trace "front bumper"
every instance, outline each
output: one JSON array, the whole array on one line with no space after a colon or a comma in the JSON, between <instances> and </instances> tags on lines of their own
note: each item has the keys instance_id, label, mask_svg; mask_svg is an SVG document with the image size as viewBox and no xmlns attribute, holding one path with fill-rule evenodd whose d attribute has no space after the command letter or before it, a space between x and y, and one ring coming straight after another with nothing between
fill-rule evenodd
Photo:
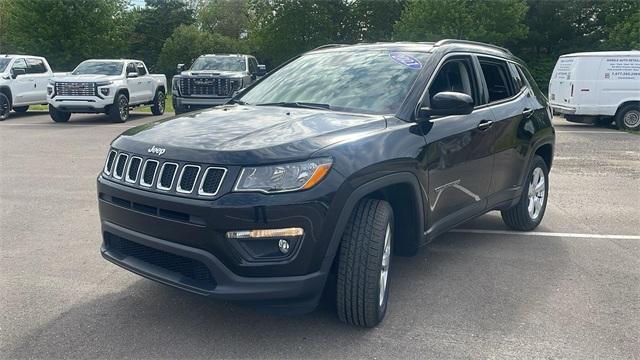
<instances>
[{"instance_id":1,"label":"front bumper","mask_svg":"<svg viewBox=\"0 0 640 360\"><path fill-rule=\"evenodd\" d=\"M172 98L174 107L208 107L220 105L227 103L232 97L182 97L175 95Z\"/></svg>"},{"instance_id":2,"label":"front bumper","mask_svg":"<svg viewBox=\"0 0 640 360\"><path fill-rule=\"evenodd\" d=\"M103 238L102 255L108 260L139 275L192 292L212 297L240 301L279 301L294 302L318 300L329 270L323 263L333 227L325 223L330 198L297 202L280 195L282 205L264 194L231 193L214 200L189 199L132 188L104 179L100 176L98 180L99 206ZM251 259L242 249L242 245L226 237L226 232L236 230L287 227L302 227L306 233L288 255L278 259ZM188 216L175 217L175 213Z\"/></svg>"},{"instance_id":3,"label":"front bumper","mask_svg":"<svg viewBox=\"0 0 640 360\"><path fill-rule=\"evenodd\" d=\"M113 104L114 100L113 96L108 96L103 98L96 96L61 96L60 95L53 97L48 97L48 104L60 111L94 113L105 112L107 107Z\"/></svg>"}]
</instances>

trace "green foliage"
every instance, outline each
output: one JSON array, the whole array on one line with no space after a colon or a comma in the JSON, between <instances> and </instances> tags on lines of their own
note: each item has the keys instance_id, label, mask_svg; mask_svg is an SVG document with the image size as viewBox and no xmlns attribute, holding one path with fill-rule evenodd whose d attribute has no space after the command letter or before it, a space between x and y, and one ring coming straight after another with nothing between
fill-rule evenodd
<instances>
[{"instance_id":1,"label":"green foliage","mask_svg":"<svg viewBox=\"0 0 640 360\"><path fill-rule=\"evenodd\" d=\"M14 0L5 2L2 17L3 33L10 49L19 52L46 56L55 70L71 70L80 62L88 58L103 57L118 57L128 54L124 36L127 32L126 11L128 0Z\"/></svg>"},{"instance_id":2,"label":"green foliage","mask_svg":"<svg viewBox=\"0 0 640 360\"><path fill-rule=\"evenodd\" d=\"M392 39L393 25L398 21L405 6L407 0L355 0L349 3L349 22L348 26L351 30L351 39L354 41L361 41L365 42L372 41L388 41Z\"/></svg>"},{"instance_id":3,"label":"green foliage","mask_svg":"<svg viewBox=\"0 0 640 360\"><path fill-rule=\"evenodd\" d=\"M164 43L167 39L179 26L193 24L195 21L193 11L186 2L179 0L146 0L146 6L143 8L137 8L132 11L134 15L134 30L127 39L130 49L130 57L142 60L156 72L156 64Z\"/></svg>"},{"instance_id":4,"label":"green foliage","mask_svg":"<svg viewBox=\"0 0 640 360\"><path fill-rule=\"evenodd\" d=\"M202 30L223 35L232 38L238 39L245 34L248 28L249 20L249 12L248 5L246 0L203 0L199 6L197 12L198 23Z\"/></svg>"},{"instance_id":5,"label":"green foliage","mask_svg":"<svg viewBox=\"0 0 640 360\"><path fill-rule=\"evenodd\" d=\"M176 65L180 63L189 64L200 55L210 53L228 53L238 51L239 43L229 38L216 34L203 31L194 25L184 25L177 28L171 36L165 42L159 57L157 67L157 71L167 74L169 78L176 73Z\"/></svg>"},{"instance_id":6,"label":"green foliage","mask_svg":"<svg viewBox=\"0 0 640 360\"><path fill-rule=\"evenodd\" d=\"M488 0L484 1L466 0L411 0L405 8L400 19L395 26L395 38L399 40L424 41L433 41L444 38L452 38L482 41L497 44L504 45L513 40L524 38L529 30L523 23L527 10L527 6L524 0Z\"/></svg>"}]
</instances>

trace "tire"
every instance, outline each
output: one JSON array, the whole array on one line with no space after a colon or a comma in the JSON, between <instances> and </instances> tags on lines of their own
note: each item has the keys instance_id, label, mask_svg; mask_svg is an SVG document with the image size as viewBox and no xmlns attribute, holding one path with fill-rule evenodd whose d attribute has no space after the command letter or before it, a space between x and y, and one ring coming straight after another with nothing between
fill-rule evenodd
<instances>
[{"instance_id":1,"label":"tire","mask_svg":"<svg viewBox=\"0 0 640 360\"><path fill-rule=\"evenodd\" d=\"M9 115L11 108L10 100L9 99L5 94L0 92L0 121L3 121L7 119Z\"/></svg>"},{"instance_id":2,"label":"tire","mask_svg":"<svg viewBox=\"0 0 640 360\"><path fill-rule=\"evenodd\" d=\"M158 90L155 95L153 103L151 107L152 114L157 116L162 115L164 114L165 110L165 106L166 100L164 92L160 90Z\"/></svg>"},{"instance_id":3,"label":"tire","mask_svg":"<svg viewBox=\"0 0 640 360\"><path fill-rule=\"evenodd\" d=\"M14 107L13 110L17 113L26 113L28 111L29 107L30 106L22 106L18 107Z\"/></svg>"},{"instance_id":4,"label":"tire","mask_svg":"<svg viewBox=\"0 0 640 360\"><path fill-rule=\"evenodd\" d=\"M71 113L67 112L60 111L51 106L49 106L49 112L51 119L55 122L59 123L66 122L70 119Z\"/></svg>"},{"instance_id":5,"label":"tire","mask_svg":"<svg viewBox=\"0 0 640 360\"><path fill-rule=\"evenodd\" d=\"M630 104L622 107L616 114L616 124L619 129L623 130L640 131L640 104Z\"/></svg>"},{"instance_id":6,"label":"tire","mask_svg":"<svg viewBox=\"0 0 640 360\"><path fill-rule=\"evenodd\" d=\"M379 324L384 317L387 309L389 287L388 284L393 236L393 212L389 203L385 201L372 199L365 199L359 203L350 218L343 235L338 257L336 293L337 314L340 320L348 324L365 327L373 327Z\"/></svg>"},{"instance_id":7,"label":"tire","mask_svg":"<svg viewBox=\"0 0 640 360\"><path fill-rule=\"evenodd\" d=\"M515 230L524 231L528 231L532 230L538 226L542 220L545 212L548 198L548 188L549 184L548 175L548 169L544 160L540 156L535 155L528 173L519 202L511 208L501 212L502 218L506 225Z\"/></svg>"},{"instance_id":8,"label":"tire","mask_svg":"<svg viewBox=\"0 0 640 360\"><path fill-rule=\"evenodd\" d=\"M182 106L178 105L174 102L174 111L176 115L184 114L185 113L189 112L189 110L186 106Z\"/></svg>"},{"instance_id":9,"label":"tire","mask_svg":"<svg viewBox=\"0 0 640 360\"><path fill-rule=\"evenodd\" d=\"M113 105L109 107L107 114L111 121L119 123L123 123L127 121L129 117L129 100L127 96L123 93L119 93L116 97Z\"/></svg>"}]
</instances>

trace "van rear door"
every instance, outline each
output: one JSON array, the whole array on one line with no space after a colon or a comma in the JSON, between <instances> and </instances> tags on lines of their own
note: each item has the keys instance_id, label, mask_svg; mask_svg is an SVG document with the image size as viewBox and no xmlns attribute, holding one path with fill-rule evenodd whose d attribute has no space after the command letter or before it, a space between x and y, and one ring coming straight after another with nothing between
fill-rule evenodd
<instances>
[{"instance_id":1,"label":"van rear door","mask_svg":"<svg viewBox=\"0 0 640 360\"><path fill-rule=\"evenodd\" d=\"M573 87L573 82L575 79L575 71L578 60L576 57L560 57L553 71L549 86L549 101L551 105L566 106L570 104L570 100L573 95L574 90Z\"/></svg>"}]
</instances>

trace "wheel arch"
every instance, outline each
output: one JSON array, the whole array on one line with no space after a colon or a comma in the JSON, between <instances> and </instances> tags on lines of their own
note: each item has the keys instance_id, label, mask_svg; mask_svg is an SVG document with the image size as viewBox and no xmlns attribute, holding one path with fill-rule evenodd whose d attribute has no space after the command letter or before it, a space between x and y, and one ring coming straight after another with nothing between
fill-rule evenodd
<instances>
[{"instance_id":1,"label":"wheel arch","mask_svg":"<svg viewBox=\"0 0 640 360\"><path fill-rule=\"evenodd\" d=\"M164 85L161 85L157 87L156 92L157 93L159 91L164 92L162 93L166 94L166 90Z\"/></svg>"},{"instance_id":2,"label":"wheel arch","mask_svg":"<svg viewBox=\"0 0 640 360\"><path fill-rule=\"evenodd\" d=\"M9 107L11 108L13 104L12 93L10 87L6 86L0 86L0 93L2 93L6 95L9 100Z\"/></svg>"},{"instance_id":3,"label":"wheel arch","mask_svg":"<svg viewBox=\"0 0 640 360\"><path fill-rule=\"evenodd\" d=\"M119 94L124 94L130 101L130 94L128 89L126 88L121 88L117 90L115 98L116 96L116 99Z\"/></svg>"},{"instance_id":4,"label":"wheel arch","mask_svg":"<svg viewBox=\"0 0 640 360\"><path fill-rule=\"evenodd\" d=\"M633 105L640 106L640 100L625 100L619 104L617 108L614 116L617 116L621 109L629 105Z\"/></svg>"},{"instance_id":5,"label":"wheel arch","mask_svg":"<svg viewBox=\"0 0 640 360\"><path fill-rule=\"evenodd\" d=\"M550 170L552 166L553 160L553 145L550 143L546 143L539 145L534 152L534 155L538 155L539 156L544 160L547 166L548 170Z\"/></svg>"},{"instance_id":6,"label":"wheel arch","mask_svg":"<svg viewBox=\"0 0 640 360\"><path fill-rule=\"evenodd\" d=\"M349 219L358 202L366 198L374 198L388 201L394 210L396 251L401 255L414 255L419 246L424 232L424 205L422 193L422 187L414 174L409 172L401 172L393 174L386 175L367 182L359 186L350 193L341 210L330 240L321 268L328 272L334 260L341 241L342 235Z\"/></svg>"}]
</instances>

